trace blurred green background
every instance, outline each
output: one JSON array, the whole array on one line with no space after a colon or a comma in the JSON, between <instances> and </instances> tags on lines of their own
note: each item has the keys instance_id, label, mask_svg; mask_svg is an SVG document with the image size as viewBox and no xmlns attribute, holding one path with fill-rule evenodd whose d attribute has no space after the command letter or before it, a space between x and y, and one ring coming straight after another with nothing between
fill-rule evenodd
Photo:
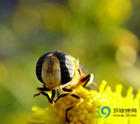
<instances>
[{"instance_id":1,"label":"blurred green background","mask_svg":"<svg viewBox=\"0 0 140 124\"><path fill-rule=\"evenodd\" d=\"M140 44L139 40L140 36L140 0L67 0L0 0L0 124L26 124L26 122L30 117L32 112L30 107L37 105L44 107L48 105L48 102L46 98L42 96L35 98L32 97L36 92L35 88L41 86L41 83L36 79L35 70L36 63L39 57L46 52L56 50L60 50L69 54L79 59L82 66L86 69L88 73L94 73L96 81L98 86L101 80L106 80L113 90L115 90L115 85L121 83L124 85L123 96L130 85L134 88L134 94L140 87Z\"/></svg>"}]
</instances>

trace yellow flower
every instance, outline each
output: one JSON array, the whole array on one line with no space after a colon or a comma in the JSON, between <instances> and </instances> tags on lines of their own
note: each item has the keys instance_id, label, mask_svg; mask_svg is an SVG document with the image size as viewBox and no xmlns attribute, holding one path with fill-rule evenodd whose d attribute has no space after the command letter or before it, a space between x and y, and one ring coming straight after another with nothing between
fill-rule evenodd
<instances>
[{"instance_id":1,"label":"yellow flower","mask_svg":"<svg viewBox=\"0 0 140 124\"><path fill-rule=\"evenodd\" d=\"M77 98L70 96L72 95L68 95L59 99L55 104L48 108L45 108L33 107L34 114L30 122L28 123L33 124L61 124L68 123L65 121L66 115L66 109L72 107L74 107L73 108L69 110L67 114L70 121L69 124L121 124L139 124L140 120L140 90L137 94L135 98L132 92L134 88L129 88L125 97L124 98L121 94L122 89L122 85L117 85L116 90L115 92L112 92L110 87L108 85L106 88L106 82L104 81L103 80L99 88L99 91L91 90L86 89L82 87L80 87L76 90L76 94L81 98L79 99L75 99Z\"/></svg>"}]
</instances>

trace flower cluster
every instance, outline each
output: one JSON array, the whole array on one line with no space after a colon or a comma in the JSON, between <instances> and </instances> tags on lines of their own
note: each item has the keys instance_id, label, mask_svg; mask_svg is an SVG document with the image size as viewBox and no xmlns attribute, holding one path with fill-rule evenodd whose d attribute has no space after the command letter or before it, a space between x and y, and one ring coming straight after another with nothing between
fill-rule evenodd
<instances>
[{"instance_id":1,"label":"flower cluster","mask_svg":"<svg viewBox=\"0 0 140 124\"><path fill-rule=\"evenodd\" d=\"M72 107L74 107L68 111L68 119L70 120L69 124L119 124L117 123L124 124L139 124L140 120L140 90L137 94L134 99L133 88L131 87L129 88L125 97L123 97L121 93L123 88L121 84L116 86L116 90L114 93L109 86L106 86L106 82L104 80L99 87L99 91L86 89L86 88L81 87L76 90L76 94L81 98L79 99L74 98L70 95L68 95L59 99L55 104L48 108L45 108L33 107L34 114L33 114L32 118L29 123L32 124L63 124L68 123L65 121L66 117L66 109Z\"/></svg>"}]
</instances>

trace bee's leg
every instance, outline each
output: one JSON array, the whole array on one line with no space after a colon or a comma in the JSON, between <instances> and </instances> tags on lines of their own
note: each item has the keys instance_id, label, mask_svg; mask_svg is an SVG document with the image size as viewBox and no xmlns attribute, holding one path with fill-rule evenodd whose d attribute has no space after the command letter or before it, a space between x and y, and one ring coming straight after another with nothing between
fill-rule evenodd
<instances>
[{"instance_id":1,"label":"bee's leg","mask_svg":"<svg viewBox=\"0 0 140 124\"><path fill-rule=\"evenodd\" d=\"M55 90L52 90L52 93L51 100L53 104L55 102L54 98L56 93Z\"/></svg>"},{"instance_id":2,"label":"bee's leg","mask_svg":"<svg viewBox=\"0 0 140 124\"><path fill-rule=\"evenodd\" d=\"M41 94L47 97L47 98L51 104L53 103L53 99L55 95L54 91L52 91L52 97L50 98L48 94L45 92L43 91L50 91L50 89L45 87L45 86L42 88L38 88L36 89L40 92L36 94L33 96L37 96Z\"/></svg>"},{"instance_id":3,"label":"bee's leg","mask_svg":"<svg viewBox=\"0 0 140 124\"><path fill-rule=\"evenodd\" d=\"M72 89L61 88L63 89L61 90L68 92L72 92Z\"/></svg>"},{"instance_id":4,"label":"bee's leg","mask_svg":"<svg viewBox=\"0 0 140 124\"><path fill-rule=\"evenodd\" d=\"M70 107L66 109L66 113L65 118L66 116L66 122L68 122L69 124L70 120L68 118L68 112L75 107L73 106L71 107Z\"/></svg>"},{"instance_id":5,"label":"bee's leg","mask_svg":"<svg viewBox=\"0 0 140 124\"><path fill-rule=\"evenodd\" d=\"M91 84L93 80L93 74L90 74L88 75L81 80L83 83L84 81L83 87L86 87L88 85L86 84Z\"/></svg>"},{"instance_id":6,"label":"bee's leg","mask_svg":"<svg viewBox=\"0 0 140 124\"><path fill-rule=\"evenodd\" d=\"M43 91L41 91L40 94L41 94L47 97L47 98L52 105L53 101L52 100L47 93Z\"/></svg>"},{"instance_id":7,"label":"bee's leg","mask_svg":"<svg viewBox=\"0 0 140 124\"><path fill-rule=\"evenodd\" d=\"M69 123L70 121L68 118L68 112L75 107L81 103L80 101L79 103L74 106L70 107L66 109L66 113L65 117L67 117L65 119L67 120L65 121ZM75 94L71 94L71 96L77 99L81 99L80 98L79 96Z\"/></svg>"},{"instance_id":8,"label":"bee's leg","mask_svg":"<svg viewBox=\"0 0 140 124\"><path fill-rule=\"evenodd\" d=\"M34 97L41 95L39 94L41 93L37 93L32 96Z\"/></svg>"},{"instance_id":9,"label":"bee's leg","mask_svg":"<svg viewBox=\"0 0 140 124\"><path fill-rule=\"evenodd\" d=\"M78 95L74 94L65 93L65 94L60 95L55 101L55 103L61 98L66 96L69 95L77 99L81 99L80 98ZM71 109L75 107L76 106L73 106L66 109L66 116L65 114L66 120L67 122L71 122L70 121L68 118L68 113ZM78 104L77 103L77 105L78 105Z\"/></svg>"},{"instance_id":10,"label":"bee's leg","mask_svg":"<svg viewBox=\"0 0 140 124\"><path fill-rule=\"evenodd\" d=\"M69 93L66 93L61 95L54 101L56 102L61 98L66 96L69 95ZM70 94L73 98L74 97L78 99L80 99L80 97L74 94Z\"/></svg>"},{"instance_id":11,"label":"bee's leg","mask_svg":"<svg viewBox=\"0 0 140 124\"><path fill-rule=\"evenodd\" d=\"M61 98L67 96L69 94L67 93L65 94L63 94L58 97L55 101L56 102Z\"/></svg>"},{"instance_id":12,"label":"bee's leg","mask_svg":"<svg viewBox=\"0 0 140 124\"><path fill-rule=\"evenodd\" d=\"M41 93L40 92L44 91L50 91L50 89L45 87L45 86L42 88L40 88L40 87L36 89L39 91L39 93L38 93L32 96L34 96L35 97L40 95Z\"/></svg>"},{"instance_id":13,"label":"bee's leg","mask_svg":"<svg viewBox=\"0 0 140 124\"><path fill-rule=\"evenodd\" d=\"M75 94L71 94L71 96L77 99L81 99L80 98L79 96Z\"/></svg>"},{"instance_id":14,"label":"bee's leg","mask_svg":"<svg viewBox=\"0 0 140 124\"><path fill-rule=\"evenodd\" d=\"M38 91L50 91L50 89L45 87L41 88L37 88Z\"/></svg>"}]
</instances>

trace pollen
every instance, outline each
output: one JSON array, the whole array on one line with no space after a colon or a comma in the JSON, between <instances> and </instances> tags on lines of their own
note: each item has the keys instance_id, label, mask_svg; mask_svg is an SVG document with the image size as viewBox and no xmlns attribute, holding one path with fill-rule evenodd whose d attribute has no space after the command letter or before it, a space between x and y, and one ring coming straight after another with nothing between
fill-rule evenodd
<instances>
[{"instance_id":1,"label":"pollen","mask_svg":"<svg viewBox=\"0 0 140 124\"><path fill-rule=\"evenodd\" d=\"M112 91L110 86L107 86L107 82L106 81L102 81L101 85L100 83L99 91L95 90L89 90L85 88L81 87L76 90L75 94L79 96L81 98L79 99L78 99L70 95L68 95L59 99L53 106L46 108L40 108L36 106L31 109L35 112L34 113L30 122L30 124L82 124L132 124L139 124L140 120L140 89L137 93L135 97L133 93L133 88L131 87L128 89L125 96L122 96L123 85L117 85L115 91ZM66 110L71 107L73 108L67 112L67 116L70 122L66 122Z\"/></svg>"}]
</instances>

